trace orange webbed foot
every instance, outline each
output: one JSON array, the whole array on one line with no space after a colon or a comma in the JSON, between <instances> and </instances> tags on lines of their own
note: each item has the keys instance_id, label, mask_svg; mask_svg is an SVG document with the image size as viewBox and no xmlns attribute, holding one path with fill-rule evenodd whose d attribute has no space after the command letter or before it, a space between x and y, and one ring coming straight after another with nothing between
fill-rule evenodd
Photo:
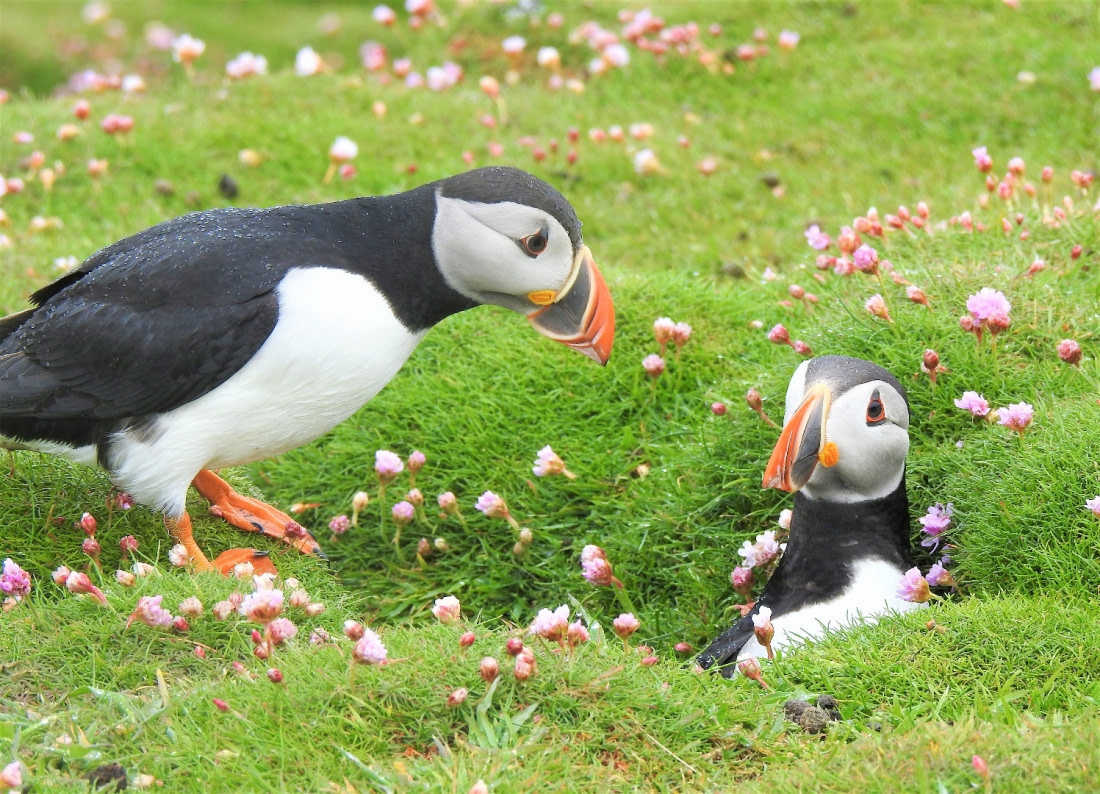
<instances>
[{"instance_id":1,"label":"orange webbed foot","mask_svg":"<svg viewBox=\"0 0 1100 794\"><path fill-rule=\"evenodd\" d=\"M203 470L194 479L192 483L198 493L211 503L210 512L245 532L259 532L282 541L307 554L325 557L314 537L288 515L259 500L239 494L224 480L209 470Z\"/></svg>"}]
</instances>

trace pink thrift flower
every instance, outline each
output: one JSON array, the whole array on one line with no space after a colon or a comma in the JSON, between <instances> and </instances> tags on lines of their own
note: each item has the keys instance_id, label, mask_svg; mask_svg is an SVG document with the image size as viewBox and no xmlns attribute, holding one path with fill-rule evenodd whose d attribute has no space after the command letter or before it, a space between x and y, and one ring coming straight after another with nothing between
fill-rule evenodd
<instances>
[{"instance_id":1,"label":"pink thrift flower","mask_svg":"<svg viewBox=\"0 0 1100 794\"><path fill-rule=\"evenodd\" d=\"M1100 494L1095 497L1085 501L1085 507L1091 511L1096 518L1100 518Z\"/></svg>"},{"instance_id":2,"label":"pink thrift flower","mask_svg":"<svg viewBox=\"0 0 1100 794\"><path fill-rule=\"evenodd\" d=\"M3 563L2 573L0 573L0 594L12 597L18 600L30 593L31 587L31 579L28 573L8 557Z\"/></svg>"},{"instance_id":3,"label":"pink thrift flower","mask_svg":"<svg viewBox=\"0 0 1100 794\"><path fill-rule=\"evenodd\" d=\"M139 547L139 541L132 535L128 535L121 538L119 542L120 547L123 557L124 557L137 551Z\"/></svg>"},{"instance_id":4,"label":"pink thrift flower","mask_svg":"<svg viewBox=\"0 0 1100 794\"><path fill-rule=\"evenodd\" d=\"M763 567L777 559L781 551L780 545L775 539L775 531L769 530L757 536L755 543L744 541L738 552L744 559L744 568Z\"/></svg>"},{"instance_id":5,"label":"pink thrift flower","mask_svg":"<svg viewBox=\"0 0 1100 794\"><path fill-rule=\"evenodd\" d=\"M788 330L781 324L776 324L767 332L767 338L774 343L779 344L790 344L790 338Z\"/></svg>"},{"instance_id":6,"label":"pink thrift flower","mask_svg":"<svg viewBox=\"0 0 1100 794\"><path fill-rule=\"evenodd\" d=\"M563 461L553 450L548 444L538 452L532 471L535 476L541 477L558 474L561 474L570 479L575 479L575 475L566 469Z\"/></svg>"},{"instance_id":7,"label":"pink thrift flower","mask_svg":"<svg viewBox=\"0 0 1100 794\"><path fill-rule=\"evenodd\" d=\"M363 634L358 640L353 648L352 655L353 660L358 663L373 665L383 663L387 657L387 650L378 635L370 629L363 627Z\"/></svg>"},{"instance_id":8,"label":"pink thrift flower","mask_svg":"<svg viewBox=\"0 0 1100 794\"><path fill-rule=\"evenodd\" d=\"M351 520L347 517L349 516L341 514L331 519L329 523L329 529L334 536L345 533L351 527Z\"/></svg>"},{"instance_id":9,"label":"pink thrift flower","mask_svg":"<svg viewBox=\"0 0 1100 794\"><path fill-rule=\"evenodd\" d=\"M953 506L950 502L946 505L940 503L936 503L927 509L927 514L918 519L922 526L922 530L928 537L923 540L920 545L934 549L938 548L940 541L940 536L950 528L953 511Z\"/></svg>"},{"instance_id":10,"label":"pink thrift flower","mask_svg":"<svg viewBox=\"0 0 1100 794\"><path fill-rule=\"evenodd\" d=\"M1075 366L1079 364L1082 358L1082 350L1079 344L1075 340L1067 339L1062 339L1057 346L1057 352L1060 359L1066 363Z\"/></svg>"},{"instance_id":11,"label":"pink thrift flower","mask_svg":"<svg viewBox=\"0 0 1100 794\"><path fill-rule=\"evenodd\" d=\"M812 349L809 344L801 340L794 340L791 344L792 349L798 354L807 357L812 356Z\"/></svg>"},{"instance_id":12,"label":"pink thrift flower","mask_svg":"<svg viewBox=\"0 0 1100 794\"><path fill-rule=\"evenodd\" d=\"M414 505L407 501L401 501L394 505L391 511L392 517L395 523L399 526L406 526L414 520L415 516L415 509Z\"/></svg>"},{"instance_id":13,"label":"pink thrift flower","mask_svg":"<svg viewBox=\"0 0 1100 794\"><path fill-rule=\"evenodd\" d=\"M929 305L929 300L925 292L920 288L914 285L910 285L906 287L906 297L912 302L927 306Z\"/></svg>"},{"instance_id":14,"label":"pink thrift flower","mask_svg":"<svg viewBox=\"0 0 1100 794\"><path fill-rule=\"evenodd\" d=\"M590 544L584 547L581 554L582 575L587 581L596 586L609 586L614 585L621 588L622 583L614 577L612 567L603 549L598 546Z\"/></svg>"},{"instance_id":15,"label":"pink thrift flower","mask_svg":"<svg viewBox=\"0 0 1100 794\"><path fill-rule=\"evenodd\" d=\"M945 586L954 586L955 582L951 574L940 561L933 564L926 576L927 583L932 587Z\"/></svg>"},{"instance_id":16,"label":"pink thrift flower","mask_svg":"<svg viewBox=\"0 0 1100 794\"><path fill-rule=\"evenodd\" d=\"M205 50L205 43L201 40L195 38L185 33L175 38L172 42L173 60L186 66L194 62Z\"/></svg>"},{"instance_id":17,"label":"pink thrift flower","mask_svg":"<svg viewBox=\"0 0 1100 794\"><path fill-rule=\"evenodd\" d=\"M481 659L479 665L479 675L489 684L498 677L500 670L500 665L497 659L488 656Z\"/></svg>"},{"instance_id":18,"label":"pink thrift flower","mask_svg":"<svg viewBox=\"0 0 1100 794\"><path fill-rule=\"evenodd\" d=\"M877 273L879 266L879 257L876 250L869 245L863 244L856 249L852 255L852 261L856 268L862 272L872 275Z\"/></svg>"},{"instance_id":19,"label":"pink thrift flower","mask_svg":"<svg viewBox=\"0 0 1100 794\"><path fill-rule=\"evenodd\" d=\"M653 328L654 336L656 341L660 347L662 356L667 343L672 339L675 324L669 317L660 317L654 321Z\"/></svg>"},{"instance_id":20,"label":"pink thrift flower","mask_svg":"<svg viewBox=\"0 0 1100 794\"><path fill-rule=\"evenodd\" d=\"M170 563L176 567L184 567L190 562L191 556L183 544L176 544L169 549L168 555Z\"/></svg>"},{"instance_id":21,"label":"pink thrift flower","mask_svg":"<svg viewBox=\"0 0 1100 794\"><path fill-rule=\"evenodd\" d=\"M179 605L178 609L181 615L188 617L193 617L200 616L204 610L203 604L199 598L194 595L183 600Z\"/></svg>"},{"instance_id":22,"label":"pink thrift flower","mask_svg":"<svg viewBox=\"0 0 1100 794\"><path fill-rule=\"evenodd\" d=\"M256 623L268 624L282 613L284 597L282 590L272 589L259 590L244 597L238 610L241 615Z\"/></svg>"},{"instance_id":23,"label":"pink thrift flower","mask_svg":"<svg viewBox=\"0 0 1100 794\"><path fill-rule=\"evenodd\" d=\"M491 491L485 491L478 499L474 507L488 517L492 518L509 519L511 515L505 502L502 498Z\"/></svg>"},{"instance_id":24,"label":"pink thrift flower","mask_svg":"<svg viewBox=\"0 0 1100 794\"><path fill-rule=\"evenodd\" d=\"M1020 402L998 410L998 423L1011 429L1022 435L1033 420L1034 410L1030 404Z\"/></svg>"},{"instance_id":25,"label":"pink thrift flower","mask_svg":"<svg viewBox=\"0 0 1100 794\"><path fill-rule=\"evenodd\" d=\"M409 456L407 463L410 473L415 475L422 469L426 462L426 457L424 453L418 450L414 450Z\"/></svg>"},{"instance_id":26,"label":"pink thrift flower","mask_svg":"<svg viewBox=\"0 0 1100 794\"><path fill-rule=\"evenodd\" d=\"M90 536L94 535L97 529L97 524L96 520L92 514L88 512L84 512L79 522L80 528L84 531L86 535Z\"/></svg>"},{"instance_id":27,"label":"pink thrift flower","mask_svg":"<svg viewBox=\"0 0 1100 794\"><path fill-rule=\"evenodd\" d=\"M984 417L990 412L990 404L978 393L974 391L965 391L959 399L953 401L958 408L969 411L974 417Z\"/></svg>"},{"instance_id":28,"label":"pink thrift flower","mask_svg":"<svg viewBox=\"0 0 1100 794\"><path fill-rule=\"evenodd\" d=\"M586 628L579 619L568 625L566 632L566 639L570 647L574 647L589 640L590 634Z\"/></svg>"},{"instance_id":29,"label":"pink thrift flower","mask_svg":"<svg viewBox=\"0 0 1100 794\"><path fill-rule=\"evenodd\" d=\"M449 515L456 515L459 510L456 495L452 492L448 491L441 494L436 498L440 509L445 513Z\"/></svg>"},{"instance_id":30,"label":"pink thrift flower","mask_svg":"<svg viewBox=\"0 0 1100 794\"><path fill-rule=\"evenodd\" d=\"M931 596L928 581L920 573L919 569L915 567L908 570L898 584L897 591L897 596L903 600L916 603L924 603L930 600Z\"/></svg>"},{"instance_id":31,"label":"pink thrift flower","mask_svg":"<svg viewBox=\"0 0 1100 794\"><path fill-rule=\"evenodd\" d=\"M127 627L136 620L140 621L151 627L158 628L167 628L173 625L174 619L170 612L163 608L161 604L163 599L162 595L144 596L139 599L135 608L127 622Z\"/></svg>"},{"instance_id":32,"label":"pink thrift flower","mask_svg":"<svg viewBox=\"0 0 1100 794\"><path fill-rule=\"evenodd\" d=\"M966 307L972 318L978 322L985 322L1002 318L1007 318L1011 305L1002 292L987 287L982 289L977 293L968 297Z\"/></svg>"},{"instance_id":33,"label":"pink thrift flower","mask_svg":"<svg viewBox=\"0 0 1100 794\"><path fill-rule=\"evenodd\" d=\"M794 31L786 30L782 30L778 36L777 43L780 49L786 51L793 51L797 46L800 40L800 34Z\"/></svg>"},{"instance_id":34,"label":"pink thrift flower","mask_svg":"<svg viewBox=\"0 0 1100 794\"><path fill-rule=\"evenodd\" d=\"M624 613L613 619L613 630L619 637L625 640L635 633L640 628L640 621L635 617L633 613Z\"/></svg>"},{"instance_id":35,"label":"pink thrift flower","mask_svg":"<svg viewBox=\"0 0 1100 794\"><path fill-rule=\"evenodd\" d=\"M299 632L296 626L291 620L281 617L272 621L268 626L268 633L271 641L276 645L280 645L286 641L294 637Z\"/></svg>"},{"instance_id":36,"label":"pink thrift flower","mask_svg":"<svg viewBox=\"0 0 1100 794\"><path fill-rule=\"evenodd\" d=\"M104 595L91 581L89 577L84 573L72 571L64 579L63 584L69 591L75 594L89 594L104 607L108 605ZM55 582L58 573L59 572L55 571Z\"/></svg>"},{"instance_id":37,"label":"pink thrift flower","mask_svg":"<svg viewBox=\"0 0 1100 794\"><path fill-rule=\"evenodd\" d=\"M974 158L975 165L980 173L987 173L991 171L993 167L993 161L987 152L987 147L982 146L972 150L972 154Z\"/></svg>"},{"instance_id":38,"label":"pink thrift flower","mask_svg":"<svg viewBox=\"0 0 1100 794\"><path fill-rule=\"evenodd\" d=\"M783 509L780 513L777 522L781 529L788 531L790 530L793 516L793 511L790 509Z\"/></svg>"},{"instance_id":39,"label":"pink thrift flower","mask_svg":"<svg viewBox=\"0 0 1100 794\"><path fill-rule=\"evenodd\" d=\"M21 791L23 787L22 767L19 761L12 761L3 768L0 772L0 788L6 791Z\"/></svg>"},{"instance_id":40,"label":"pink thrift flower","mask_svg":"<svg viewBox=\"0 0 1100 794\"><path fill-rule=\"evenodd\" d=\"M375 470L380 483L384 485L393 481L404 469L404 464L399 456L394 453L387 450L376 450Z\"/></svg>"},{"instance_id":41,"label":"pink thrift flower","mask_svg":"<svg viewBox=\"0 0 1100 794\"><path fill-rule=\"evenodd\" d=\"M682 347L690 338L692 332L692 328L689 324L682 322L677 322L674 326L672 332L672 338L677 347Z\"/></svg>"},{"instance_id":42,"label":"pink thrift flower","mask_svg":"<svg viewBox=\"0 0 1100 794\"><path fill-rule=\"evenodd\" d=\"M552 611L548 609L541 609L532 623L527 632L551 641L560 641L566 634L568 629L570 609L567 605L563 605Z\"/></svg>"},{"instance_id":43,"label":"pink thrift flower","mask_svg":"<svg viewBox=\"0 0 1100 794\"><path fill-rule=\"evenodd\" d=\"M442 623L446 625L455 623L461 619L461 607L459 599L453 596L447 596L435 600L432 610L433 615Z\"/></svg>"},{"instance_id":44,"label":"pink thrift flower","mask_svg":"<svg viewBox=\"0 0 1100 794\"><path fill-rule=\"evenodd\" d=\"M884 299L882 295L877 293L865 301L865 309L875 316L890 322L892 322L889 312Z\"/></svg>"},{"instance_id":45,"label":"pink thrift flower","mask_svg":"<svg viewBox=\"0 0 1100 794\"><path fill-rule=\"evenodd\" d=\"M823 232L817 224L813 224L804 232L808 245L815 250L824 250L829 247L831 241L828 235Z\"/></svg>"},{"instance_id":46,"label":"pink thrift flower","mask_svg":"<svg viewBox=\"0 0 1100 794\"><path fill-rule=\"evenodd\" d=\"M642 362L642 366L648 375L655 380L665 371L665 362L663 358L656 354L650 354L645 357Z\"/></svg>"},{"instance_id":47,"label":"pink thrift flower","mask_svg":"<svg viewBox=\"0 0 1100 794\"><path fill-rule=\"evenodd\" d=\"M728 409L724 403L720 402L713 402L710 407L713 414L717 416L722 416L726 414Z\"/></svg>"},{"instance_id":48,"label":"pink thrift flower","mask_svg":"<svg viewBox=\"0 0 1100 794\"><path fill-rule=\"evenodd\" d=\"M1088 75L1090 90L1094 92L1100 92L1100 66L1096 66L1091 69Z\"/></svg>"}]
</instances>

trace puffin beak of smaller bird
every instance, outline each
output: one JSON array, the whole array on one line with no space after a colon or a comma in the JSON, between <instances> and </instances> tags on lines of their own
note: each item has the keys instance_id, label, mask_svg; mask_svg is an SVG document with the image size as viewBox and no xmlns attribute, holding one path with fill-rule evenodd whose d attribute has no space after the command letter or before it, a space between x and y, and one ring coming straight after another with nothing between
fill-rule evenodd
<instances>
[{"instance_id":1,"label":"puffin beak of smaller bird","mask_svg":"<svg viewBox=\"0 0 1100 794\"><path fill-rule=\"evenodd\" d=\"M764 472L762 488L776 488L791 492L799 490L808 482L818 463L830 468L838 462L839 454L836 444L825 439L825 426L831 402L831 392L825 384L818 384L811 388L802 402L785 425Z\"/></svg>"},{"instance_id":2,"label":"puffin beak of smaller bird","mask_svg":"<svg viewBox=\"0 0 1100 794\"><path fill-rule=\"evenodd\" d=\"M575 349L602 365L606 364L613 346L615 326L614 308L610 293L588 247L582 245L576 255L570 275L562 289L556 293L549 291L532 292L527 298L541 307L526 316L539 333Z\"/></svg>"}]
</instances>

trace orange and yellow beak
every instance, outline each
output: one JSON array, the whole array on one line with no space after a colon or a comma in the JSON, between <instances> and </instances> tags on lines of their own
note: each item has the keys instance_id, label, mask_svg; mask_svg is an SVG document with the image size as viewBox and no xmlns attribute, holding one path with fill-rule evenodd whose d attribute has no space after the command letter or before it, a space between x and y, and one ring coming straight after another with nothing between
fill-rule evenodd
<instances>
[{"instance_id":1,"label":"orange and yellow beak","mask_svg":"<svg viewBox=\"0 0 1100 794\"><path fill-rule=\"evenodd\" d=\"M801 489L809 480L818 464L830 467L837 463L839 454L836 444L825 439L825 427L831 400L831 393L827 386L819 384L813 387L785 425L764 472L762 488L776 488L791 492Z\"/></svg>"},{"instance_id":2,"label":"orange and yellow beak","mask_svg":"<svg viewBox=\"0 0 1100 794\"><path fill-rule=\"evenodd\" d=\"M527 316L529 321L540 334L572 347L602 365L606 364L613 346L615 326L614 308L610 293L588 247L582 245L576 254L571 275L563 289L556 293L550 291L534 293L528 296L533 302L542 306Z\"/></svg>"}]
</instances>

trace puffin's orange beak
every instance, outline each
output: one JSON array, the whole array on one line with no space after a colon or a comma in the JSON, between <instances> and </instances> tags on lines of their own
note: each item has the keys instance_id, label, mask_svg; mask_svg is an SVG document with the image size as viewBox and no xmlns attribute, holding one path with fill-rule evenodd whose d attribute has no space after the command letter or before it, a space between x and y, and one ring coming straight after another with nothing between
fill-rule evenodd
<instances>
[{"instance_id":1,"label":"puffin's orange beak","mask_svg":"<svg viewBox=\"0 0 1100 794\"><path fill-rule=\"evenodd\" d=\"M819 462L826 466L833 466L837 461L837 447L831 442L826 442L824 430L831 400L831 393L826 385L820 384L813 387L785 425L764 472L762 488L776 488L791 492L799 490L807 483Z\"/></svg>"},{"instance_id":2,"label":"puffin's orange beak","mask_svg":"<svg viewBox=\"0 0 1100 794\"><path fill-rule=\"evenodd\" d=\"M571 280L552 302L528 315L529 321L540 334L568 345L604 366L607 362L613 345L615 326L614 308L610 293L588 247L582 245L575 258ZM543 296L539 292L540 304Z\"/></svg>"}]
</instances>

